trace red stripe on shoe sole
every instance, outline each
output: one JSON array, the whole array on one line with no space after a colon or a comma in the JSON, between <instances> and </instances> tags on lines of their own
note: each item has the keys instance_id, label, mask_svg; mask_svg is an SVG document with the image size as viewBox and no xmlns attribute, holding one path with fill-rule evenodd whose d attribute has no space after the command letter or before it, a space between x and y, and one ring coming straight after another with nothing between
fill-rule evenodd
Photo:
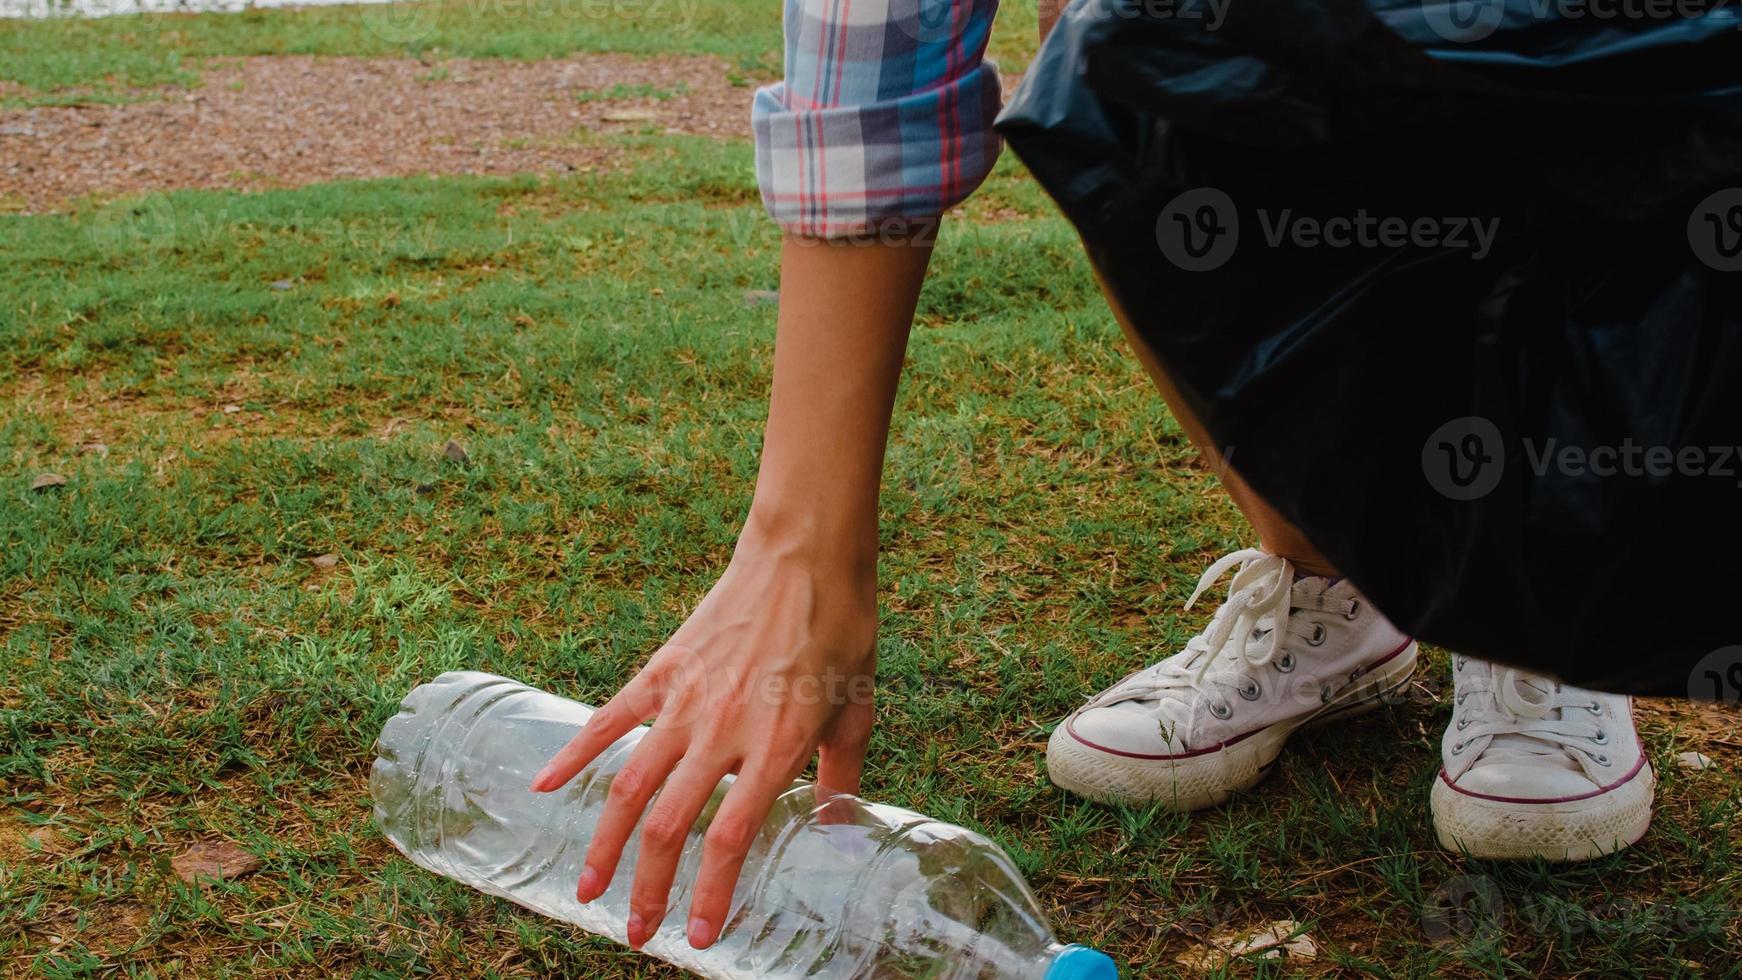
<instances>
[{"instance_id":1,"label":"red stripe on shoe sole","mask_svg":"<svg viewBox=\"0 0 1742 980\"><path fill-rule=\"evenodd\" d=\"M1466 789L1453 782L1444 768L1440 770L1439 777L1452 790L1469 797L1511 804L1534 804L1547 805L1581 801L1603 795L1621 787L1636 777L1645 766L1646 760L1643 751L1636 763L1626 776L1610 784L1585 793L1569 796L1549 798L1532 798L1512 797L1484 794Z\"/></svg>"},{"instance_id":2,"label":"red stripe on shoe sole","mask_svg":"<svg viewBox=\"0 0 1742 980\"><path fill-rule=\"evenodd\" d=\"M1115 749L1090 741L1077 733L1074 727L1075 713L1064 722L1067 734L1081 744L1098 751L1125 758L1150 761L1174 760L1191 758L1222 750L1275 726L1266 726L1246 732L1211 746L1175 754L1144 754ZM1416 642L1410 637L1397 648L1384 656L1357 669L1360 675L1364 675L1394 659Z\"/></svg>"}]
</instances>

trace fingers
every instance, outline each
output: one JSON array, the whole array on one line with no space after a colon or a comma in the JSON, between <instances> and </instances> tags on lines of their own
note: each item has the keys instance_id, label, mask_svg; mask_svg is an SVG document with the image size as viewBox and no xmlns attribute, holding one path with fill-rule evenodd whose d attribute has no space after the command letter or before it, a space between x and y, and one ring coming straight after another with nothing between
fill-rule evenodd
<instances>
[{"instance_id":1,"label":"fingers","mask_svg":"<svg viewBox=\"0 0 1742 980\"><path fill-rule=\"evenodd\" d=\"M651 684L646 671L638 675L605 705L595 712L574 739L561 749L533 779L529 788L535 792L549 792L564 785L627 732L651 718L657 713L658 705L649 695Z\"/></svg>"},{"instance_id":2,"label":"fingers","mask_svg":"<svg viewBox=\"0 0 1742 980\"><path fill-rule=\"evenodd\" d=\"M627 841L651 798L681 759L688 746L687 740L657 730L644 738L621 769L612 777L605 806L596 825L576 892L578 901L590 902L605 892L610 885Z\"/></svg>"},{"instance_id":3,"label":"fingers","mask_svg":"<svg viewBox=\"0 0 1742 980\"><path fill-rule=\"evenodd\" d=\"M640 832L640 850L630 902L628 933L630 945L637 949L658 930L667 913L671 886L686 843L697 820L729 767L725 764L691 755L679 767L648 811Z\"/></svg>"},{"instance_id":4,"label":"fingers","mask_svg":"<svg viewBox=\"0 0 1742 980\"><path fill-rule=\"evenodd\" d=\"M715 943L730 911L730 904L747 855L780 795L790 787L792 777L772 769L759 767L739 777L718 809L705 834L703 856L691 904L688 938L693 948L704 949Z\"/></svg>"}]
</instances>

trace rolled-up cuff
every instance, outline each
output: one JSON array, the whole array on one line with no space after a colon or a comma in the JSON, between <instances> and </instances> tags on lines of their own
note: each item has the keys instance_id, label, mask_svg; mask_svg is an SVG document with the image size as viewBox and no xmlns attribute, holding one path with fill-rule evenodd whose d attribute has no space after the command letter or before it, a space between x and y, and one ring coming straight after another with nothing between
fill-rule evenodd
<instances>
[{"instance_id":1,"label":"rolled-up cuff","mask_svg":"<svg viewBox=\"0 0 1742 980\"><path fill-rule=\"evenodd\" d=\"M937 217L970 195L991 172L1003 144L992 127L1001 105L1000 83L994 63L985 61L950 82L889 101L811 109L794 108L782 82L758 90L752 109L758 180L763 201L771 216L787 231L814 237L835 238L877 233Z\"/></svg>"}]
</instances>

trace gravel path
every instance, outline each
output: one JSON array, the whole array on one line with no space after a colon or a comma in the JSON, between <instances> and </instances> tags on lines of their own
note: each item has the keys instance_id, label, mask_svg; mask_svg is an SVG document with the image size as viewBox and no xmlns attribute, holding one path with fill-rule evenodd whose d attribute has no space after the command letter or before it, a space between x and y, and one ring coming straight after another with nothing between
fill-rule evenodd
<instances>
[{"instance_id":1,"label":"gravel path","mask_svg":"<svg viewBox=\"0 0 1742 980\"><path fill-rule=\"evenodd\" d=\"M726 63L714 58L593 55L544 61L372 59L289 56L230 59L209 65L199 89L164 88L150 100L117 105L83 105L0 110L0 201L32 211L59 210L78 197L189 187L259 189L337 180L432 173L507 174L608 167L621 152L604 142L584 139L585 131L653 131L748 138L751 88L729 83Z\"/></svg>"}]
</instances>

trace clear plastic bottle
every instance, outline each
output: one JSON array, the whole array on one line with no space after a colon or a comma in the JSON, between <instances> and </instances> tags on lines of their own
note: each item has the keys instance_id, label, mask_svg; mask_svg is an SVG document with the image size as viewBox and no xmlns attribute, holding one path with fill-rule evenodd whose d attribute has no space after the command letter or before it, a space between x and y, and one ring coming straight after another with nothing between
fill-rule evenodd
<instances>
[{"instance_id":1,"label":"clear plastic bottle","mask_svg":"<svg viewBox=\"0 0 1742 980\"><path fill-rule=\"evenodd\" d=\"M842 796L819 803L812 785L797 783L779 799L745 865L726 924L715 946L700 952L689 947L682 922L700 857L701 833L730 782L723 782L684 848L667 920L643 951L713 980L772 980L873 978L943 980L1115 980L1113 961L1097 951L1058 944L1028 888L1004 851L980 835L904 810ZM584 906L574 898L585 852L612 778L647 729L631 731L560 792L536 795L526 788L537 771L590 718L590 707L494 675L459 670L413 689L380 735L370 783L378 825L410 860L429 870L623 943L637 843L632 838L609 890Z\"/></svg>"}]
</instances>

